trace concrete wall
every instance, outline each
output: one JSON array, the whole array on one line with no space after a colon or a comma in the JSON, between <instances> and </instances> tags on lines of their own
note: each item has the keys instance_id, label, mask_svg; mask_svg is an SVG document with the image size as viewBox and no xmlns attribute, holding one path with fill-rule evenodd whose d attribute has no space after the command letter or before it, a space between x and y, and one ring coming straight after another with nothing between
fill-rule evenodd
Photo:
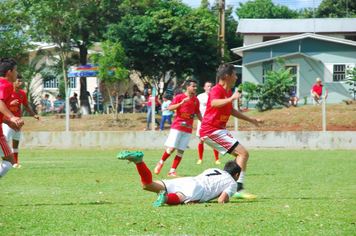
<instances>
[{"instance_id":1,"label":"concrete wall","mask_svg":"<svg viewBox=\"0 0 356 236\"><path fill-rule=\"evenodd\" d=\"M127 149L131 150L152 149L165 149L164 144L169 132L146 132L138 131L136 132L23 132L22 138L20 144L20 148L27 149L96 149ZM249 149L305 149L316 150L321 149L325 150L344 149L351 149L356 150L356 132L347 131L339 132L332 131L320 132L273 132L243 131L230 133L244 146ZM198 143L198 139L193 133L189 145L190 149L197 149Z\"/></svg>"}]
</instances>

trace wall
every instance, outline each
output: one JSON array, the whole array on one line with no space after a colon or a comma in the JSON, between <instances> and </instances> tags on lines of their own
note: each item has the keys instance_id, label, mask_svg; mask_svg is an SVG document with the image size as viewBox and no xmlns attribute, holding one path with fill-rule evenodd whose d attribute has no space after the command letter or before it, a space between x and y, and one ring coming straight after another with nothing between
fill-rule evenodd
<instances>
[{"instance_id":1,"label":"wall","mask_svg":"<svg viewBox=\"0 0 356 236\"><path fill-rule=\"evenodd\" d=\"M19 148L28 149L115 149L119 150L126 149L132 150L153 149L165 149L164 144L169 132L146 132L138 131L136 132L23 132ZM322 132L272 132L243 131L230 133L244 146L249 149L305 149L316 150L321 149L325 150L344 149L351 149L356 150L356 132L349 132L345 131L341 132L330 131ZM193 134L189 143L190 149L197 149L198 143L198 138Z\"/></svg>"}]
</instances>

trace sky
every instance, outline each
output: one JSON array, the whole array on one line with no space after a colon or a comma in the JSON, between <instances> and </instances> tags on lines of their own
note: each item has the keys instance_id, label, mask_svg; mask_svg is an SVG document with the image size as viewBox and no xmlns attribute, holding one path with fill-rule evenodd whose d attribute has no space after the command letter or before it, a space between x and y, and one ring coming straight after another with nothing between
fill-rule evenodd
<instances>
[{"instance_id":1,"label":"sky","mask_svg":"<svg viewBox=\"0 0 356 236\"><path fill-rule=\"evenodd\" d=\"M283 5L293 10L295 10L303 8L313 8L314 5L316 9L322 1L323 0L272 0L272 2L276 5ZM226 5L230 5L236 7L240 6L239 5L239 1L240 2L244 4L249 1L247 0L224 0L226 1ZM195 8L200 6L201 0L183 0L183 3L185 3L190 6ZM211 4L216 1L214 0L210 0L210 4Z\"/></svg>"}]
</instances>

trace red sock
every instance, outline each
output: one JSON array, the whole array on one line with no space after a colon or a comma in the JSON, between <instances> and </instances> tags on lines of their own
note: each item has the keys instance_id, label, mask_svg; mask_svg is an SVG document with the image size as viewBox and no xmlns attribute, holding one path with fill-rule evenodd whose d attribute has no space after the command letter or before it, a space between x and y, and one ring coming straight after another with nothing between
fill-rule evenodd
<instances>
[{"instance_id":1,"label":"red sock","mask_svg":"<svg viewBox=\"0 0 356 236\"><path fill-rule=\"evenodd\" d=\"M198 146L199 159L202 160L203 156L204 148L204 144L203 143L199 143Z\"/></svg>"},{"instance_id":2,"label":"red sock","mask_svg":"<svg viewBox=\"0 0 356 236\"><path fill-rule=\"evenodd\" d=\"M219 152L217 150L213 149L215 157L215 161L219 160Z\"/></svg>"},{"instance_id":3,"label":"red sock","mask_svg":"<svg viewBox=\"0 0 356 236\"><path fill-rule=\"evenodd\" d=\"M163 155L162 157L162 161L166 161L171 154L167 153L167 150L166 150Z\"/></svg>"},{"instance_id":4,"label":"red sock","mask_svg":"<svg viewBox=\"0 0 356 236\"><path fill-rule=\"evenodd\" d=\"M149 170L144 162L142 162L137 164L136 163L136 167L140 176L141 176L141 182L144 184L148 184L152 183L152 174L150 170Z\"/></svg>"},{"instance_id":5,"label":"red sock","mask_svg":"<svg viewBox=\"0 0 356 236\"><path fill-rule=\"evenodd\" d=\"M171 205L176 205L180 204L180 200L177 194L175 193L169 193L171 194L167 194L167 199L168 197L166 204Z\"/></svg>"},{"instance_id":6,"label":"red sock","mask_svg":"<svg viewBox=\"0 0 356 236\"><path fill-rule=\"evenodd\" d=\"M172 167L174 169L176 169L180 162L182 158L180 155L182 154L178 153L177 154L173 162Z\"/></svg>"},{"instance_id":7,"label":"red sock","mask_svg":"<svg viewBox=\"0 0 356 236\"><path fill-rule=\"evenodd\" d=\"M14 151L13 156L15 160L15 164L18 164L18 153L15 153Z\"/></svg>"}]
</instances>

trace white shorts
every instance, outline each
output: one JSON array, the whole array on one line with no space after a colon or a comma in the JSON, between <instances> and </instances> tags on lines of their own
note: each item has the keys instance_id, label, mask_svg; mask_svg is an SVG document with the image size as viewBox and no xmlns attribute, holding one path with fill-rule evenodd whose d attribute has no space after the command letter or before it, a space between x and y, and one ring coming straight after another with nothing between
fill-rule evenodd
<instances>
[{"instance_id":1,"label":"white shorts","mask_svg":"<svg viewBox=\"0 0 356 236\"><path fill-rule=\"evenodd\" d=\"M166 188L167 193L175 193L179 192L183 194L187 199L183 202L185 203L189 203L199 202L201 198L202 198L204 193L204 189L197 181L197 180L192 177L186 177L182 178L177 178L169 180L161 180L165 186Z\"/></svg>"},{"instance_id":2,"label":"white shorts","mask_svg":"<svg viewBox=\"0 0 356 236\"><path fill-rule=\"evenodd\" d=\"M21 137L21 131L17 132L8 126L7 124L3 123L2 124L3 133L8 143L10 143L11 139L19 141Z\"/></svg>"},{"instance_id":3,"label":"white shorts","mask_svg":"<svg viewBox=\"0 0 356 236\"><path fill-rule=\"evenodd\" d=\"M165 143L165 146L174 148L179 150L184 151L186 150L191 136L191 134L173 129L171 129L168 137Z\"/></svg>"},{"instance_id":4,"label":"white shorts","mask_svg":"<svg viewBox=\"0 0 356 236\"><path fill-rule=\"evenodd\" d=\"M201 126L201 122L202 121L198 120L197 127L196 136L199 137L200 137L200 132L199 134Z\"/></svg>"},{"instance_id":5,"label":"white shorts","mask_svg":"<svg viewBox=\"0 0 356 236\"><path fill-rule=\"evenodd\" d=\"M233 146L238 144L238 141L232 137L228 130L218 130L216 131L215 131L209 135L202 138L201 139L208 145L223 155L225 155Z\"/></svg>"},{"instance_id":6,"label":"white shorts","mask_svg":"<svg viewBox=\"0 0 356 236\"><path fill-rule=\"evenodd\" d=\"M0 156L2 157L6 157L12 154L12 150L9 145L4 136L4 135L1 134L0 137L0 145L1 147L0 152Z\"/></svg>"}]
</instances>

